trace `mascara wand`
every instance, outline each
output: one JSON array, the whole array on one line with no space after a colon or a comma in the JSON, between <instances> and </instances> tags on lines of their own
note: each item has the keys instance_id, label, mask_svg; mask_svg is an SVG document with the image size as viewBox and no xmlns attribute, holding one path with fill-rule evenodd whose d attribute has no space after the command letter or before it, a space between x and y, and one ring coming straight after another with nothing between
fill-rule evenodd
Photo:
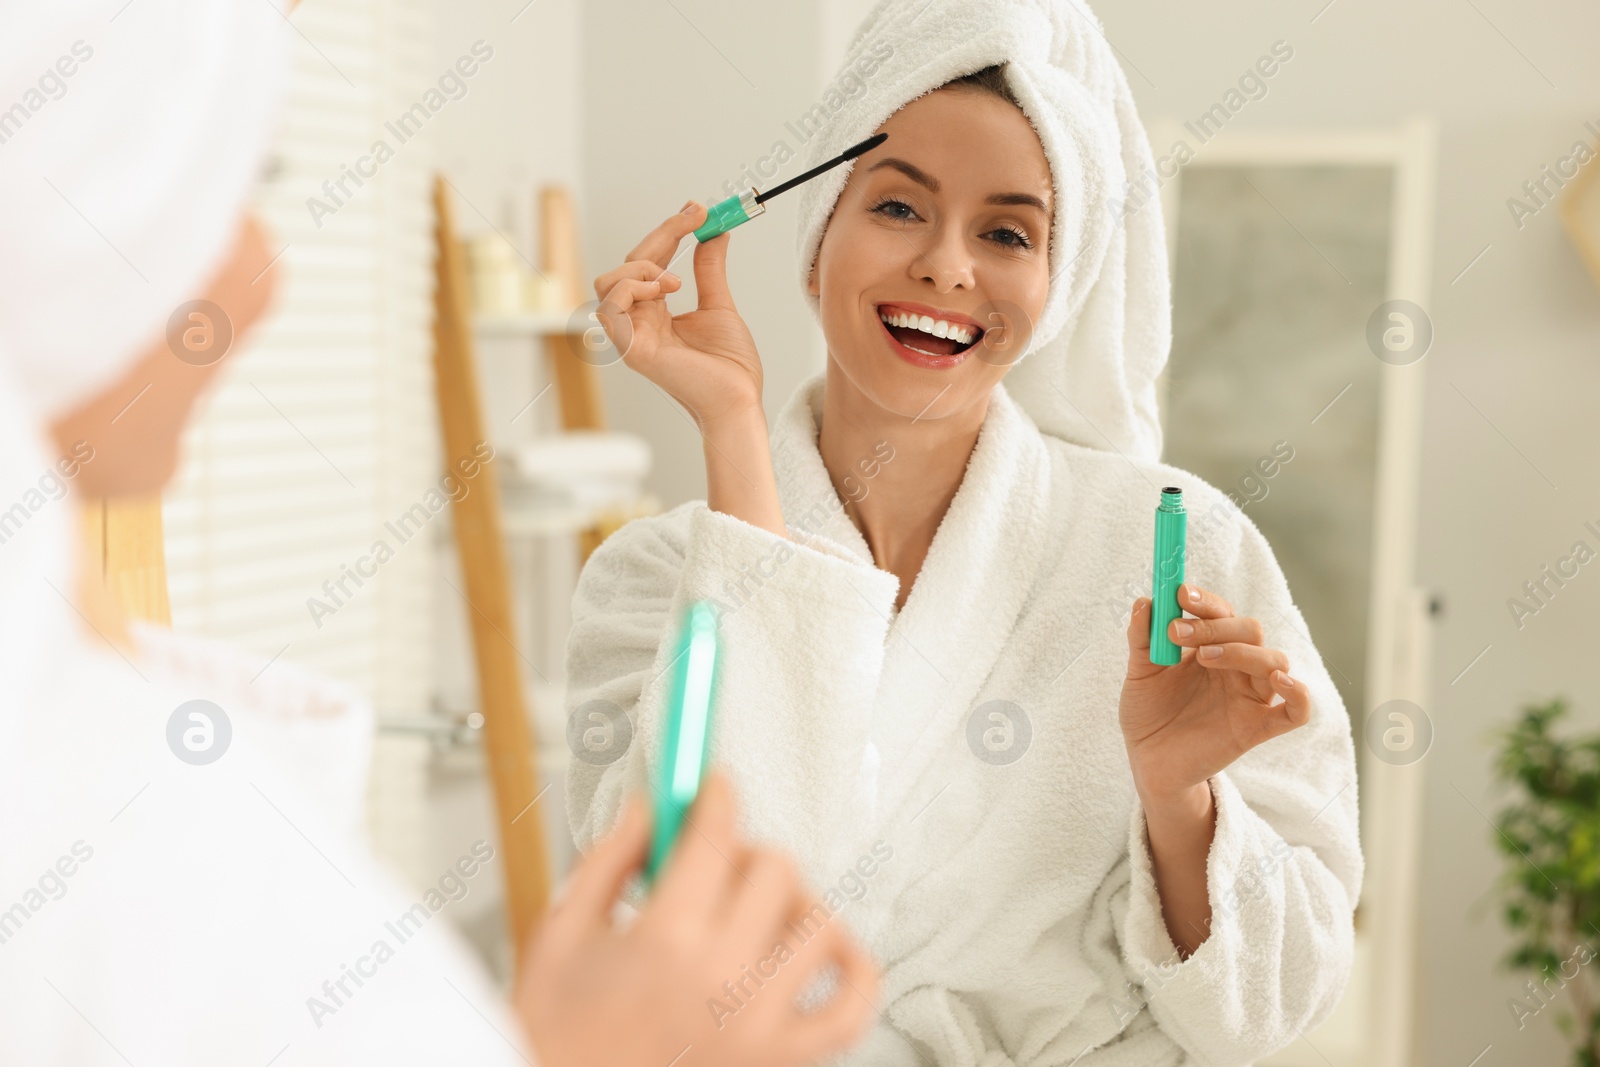
<instances>
[{"instance_id":1,"label":"mascara wand","mask_svg":"<svg viewBox=\"0 0 1600 1067\"><path fill-rule=\"evenodd\" d=\"M880 133L853 146L833 159L787 181L763 194L754 187L711 206L705 223L694 231L695 238L702 243L724 233L764 212L766 201L842 163L855 158L880 145L888 138L888 133Z\"/></svg>"}]
</instances>

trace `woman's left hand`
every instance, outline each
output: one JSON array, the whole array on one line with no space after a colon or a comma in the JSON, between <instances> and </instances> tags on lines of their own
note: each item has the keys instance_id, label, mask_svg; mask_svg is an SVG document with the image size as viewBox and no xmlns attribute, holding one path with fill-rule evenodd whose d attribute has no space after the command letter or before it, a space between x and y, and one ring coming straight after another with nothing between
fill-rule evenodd
<instances>
[{"instance_id":1,"label":"woman's left hand","mask_svg":"<svg viewBox=\"0 0 1600 1067\"><path fill-rule=\"evenodd\" d=\"M1307 723L1312 707L1305 684L1288 676L1289 661L1284 652L1263 646L1264 630L1257 618L1235 616L1232 606L1214 594L1186 584L1180 587L1179 605L1197 617L1174 619L1167 633L1182 650L1178 665L1154 665L1149 658L1151 598L1141 597L1135 603L1128 630L1129 662L1120 701L1120 719L1136 786L1146 802L1178 799L1261 743ZM1284 702L1271 703L1280 694Z\"/></svg>"}]
</instances>

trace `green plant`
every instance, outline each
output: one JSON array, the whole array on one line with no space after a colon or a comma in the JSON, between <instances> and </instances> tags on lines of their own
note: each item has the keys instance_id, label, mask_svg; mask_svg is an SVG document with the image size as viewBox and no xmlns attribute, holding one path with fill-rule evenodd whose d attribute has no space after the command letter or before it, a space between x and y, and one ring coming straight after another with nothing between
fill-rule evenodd
<instances>
[{"instance_id":1,"label":"green plant","mask_svg":"<svg viewBox=\"0 0 1600 1067\"><path fill-rule=\"evenodd\" d=\"M1521 721L1501 733L1502 745L1496 760L1496 777L1514 788L1513 800L1497 814L1495 842L1508 863L1502 879L1502 916L1517 941L1501 962L1509 969L1534 972L1525 986L1529 999L1510 998L1508 1005L1520 1028L1564 991L1570 999L1572 1011L1558 1010L1557 1022L1572 1044L1576 1067L1600 1067L1600 1005L1596 1004L1588 963L1598 955L1592 944L1600 940L1600 734L1562 738L1552 736L1549 728L1569 711L1562 697L1543 704L1524 705Z\"/></svg>"}]
</instances>

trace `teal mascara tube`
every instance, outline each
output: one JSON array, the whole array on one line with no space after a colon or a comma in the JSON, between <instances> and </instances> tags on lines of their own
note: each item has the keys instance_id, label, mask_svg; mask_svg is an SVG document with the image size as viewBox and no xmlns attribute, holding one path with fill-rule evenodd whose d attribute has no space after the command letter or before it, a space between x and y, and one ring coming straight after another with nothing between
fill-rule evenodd
<instances>
[{"instance_id":1,"label":"teal mascara tube","mask_svg":"<svg viewBox=\"0 0 1600 1067\"><path fill-rule=\"evenodd\" d=\"M1178 589L1185 579L1186 513L1180 488L1167 487L1162 490L1155 518L1150 645L1151 663L1174 666L1180 662L1182 649L1168 637L1168 627L1173 620L1183 615L1177 599Z\"/></svg>"},{"instance_id":2,"label":"teal mascara tube","mask_svg":"<svg viewBox=\"0 0 1600 1067\"><path fill-rule=\"evenodd\" d=\"M718 656L718 613L712 601L700 600L686 605L677 641L661 759L654 784L654 813L651 845L643 875L646 886L654 884L678 839L688 811L697 797L709 757Z\"/></svg>"}]
</instances>

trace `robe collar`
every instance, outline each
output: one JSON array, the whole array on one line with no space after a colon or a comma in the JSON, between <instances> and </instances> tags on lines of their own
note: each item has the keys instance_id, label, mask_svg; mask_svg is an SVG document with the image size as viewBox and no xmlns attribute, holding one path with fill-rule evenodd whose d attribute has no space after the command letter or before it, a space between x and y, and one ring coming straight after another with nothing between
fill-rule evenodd
<instances>
[{"instance_id":1,"label":"robe collar","mask_svg":"<svg viewBox=\"0 0 1600 1067\"><path fill-rule=\"evenodd\" d=\"M977 695L1006 647L1043 562L1050 507L1050 456L1039 429L1000 383L996 385L960 486L940 524L904 607L897 614L891 604L872 606L889 618L880 688L875 698L872 737L882 763L878 794L878 816L890 817L899 802L923 802L909 795L921 772L960 745L965 756L967 721L976 709ZM823 463L817 440L825 376L820 374L803 383L783 409L772 434L772 454L782 510L798 541L818 534L872 567L870 548L847 514Z\"/></svg>"}]
</instances>

